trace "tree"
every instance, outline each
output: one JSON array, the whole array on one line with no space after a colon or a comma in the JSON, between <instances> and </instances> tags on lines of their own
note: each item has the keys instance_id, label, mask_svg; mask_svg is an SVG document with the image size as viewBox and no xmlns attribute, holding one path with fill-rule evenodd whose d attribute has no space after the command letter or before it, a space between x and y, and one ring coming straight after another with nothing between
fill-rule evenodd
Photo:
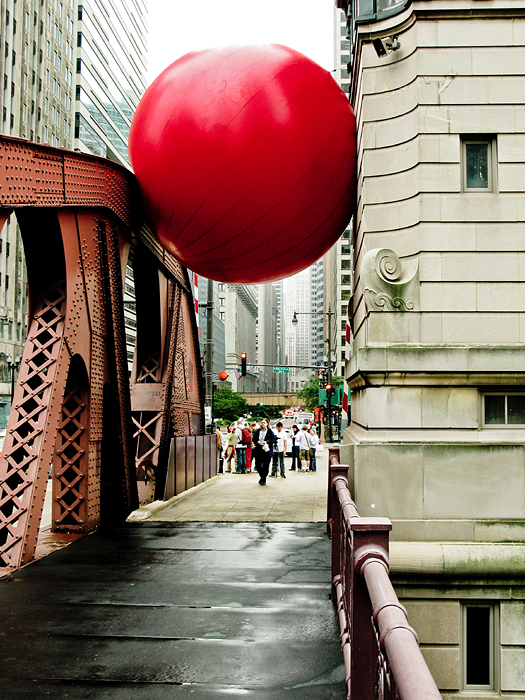
<instances>
[{"instance_id":1,"label":"tree","mask_svg":"<svg viewBox=\"0 0 525 700\"><path fill-rule=\"evenodd\" d=\"M297 393L297 397L304 403L304 406L307 411L312 412L319 404L319 377L315 375L310 377L308 381L302 389Z\"/></svg>"},{"instance_id":2,"label":"tree","mask_svg":"<svg viewBox=\"0 0 525 700\"><path fill-rule=\"evenodd\" d=\"M302 400L307 411L312 412L319 404L319 377L315 375L310 377L308 383L297 393L297 397ZM337 387L343 384L344 380L343 376L337 376L333 375L331 379L332 386Z\"/></svg>"},{"instance_id":3,"label":"tree","mask_svg":"<svg viewBox=\"0 0 525 700\"><path fill-rule=\"evenodd\" d=\"M232 422L241 417L248 412L248 404L240 392L233 392L230 388L226 387L215 392L214 397L214 418L225 419Z\"/></svg>"},{"instance_id":4,"label":"tree","mask_svg":"<svg viewBox=\"0 0 525 700\"><path fill-rule=\"evenodd\" d=\"M252 417L260 418L264 417L268 419L282 417L282 409L280 406L268 405L259 405L251 407L251 413Z\"/></svg>"}]
</instances>

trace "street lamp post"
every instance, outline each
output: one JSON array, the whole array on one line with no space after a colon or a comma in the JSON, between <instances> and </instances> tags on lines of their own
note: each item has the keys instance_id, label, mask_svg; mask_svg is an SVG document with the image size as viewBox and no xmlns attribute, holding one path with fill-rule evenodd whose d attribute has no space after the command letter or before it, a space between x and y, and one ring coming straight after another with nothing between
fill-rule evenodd
<instances>
[{"instance_id":1,"label":"street lamp post","mask_svg":"<svg viewBox=\"0 0 525 700\"><path fill-rule=\"evenodd\" d=\"M11 403L12 405L14 395L15 377L15 371L20 367L21 361L20 357L13 358L9 357L6 363L9 370L11 374Z\"/></svg>"},{"instance_id":2,"label":"street lamp post","mask_svg":"<svg viewBox=\"0 0 525 700\"><path fill-rule=\"evenodd\" d=\"M292 323L295 327L298 323L297 315L322 315L328 317L328 336L325 341L328 346L327 357L325 361L325 369L327 380L326 384L331 384L332 366L331 347L332 343L331 326L331 318L335 313L328 305L328 312L296 312L295 309L292 319ZM331 397L327 395L327 412L328 416L327 427L327 442L332 443L332 428L331 405Z\"/></svg>"}]
</instances>

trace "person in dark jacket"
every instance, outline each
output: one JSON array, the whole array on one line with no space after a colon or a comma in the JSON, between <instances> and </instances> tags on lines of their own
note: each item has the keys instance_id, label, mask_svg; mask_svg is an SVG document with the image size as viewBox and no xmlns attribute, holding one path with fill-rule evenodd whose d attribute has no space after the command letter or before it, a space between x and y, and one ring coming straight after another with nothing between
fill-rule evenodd
<instances>
[{"instance_id":1,"label":"person in dark jacket","mask_svg":"<svg viewBox=\"0 0 525 700\"><path fill-rule=\"evenodd\" d=\"M261 419L261 427L254 432L252 440L254 445L253 449L253 453L255 461L255 467L260 476L259 485L266 485L266 479L268 475L269 467L273 452L275 441L275 435L269 427L267 419Z\"/></svg>"},{"instance_id":2,"label":"person in dark jacket","mask_svg":"<svg viewBox=\"0 0 525 700\"><path fill-rule=\"evenodd\" d=\"M292 446L292 463L291 470L293 471L299 468L300 464L299 459L299 448L296 436L299 431L298 425L294 425L290 437L291 442Z\"/></svg>"}]
</instances>

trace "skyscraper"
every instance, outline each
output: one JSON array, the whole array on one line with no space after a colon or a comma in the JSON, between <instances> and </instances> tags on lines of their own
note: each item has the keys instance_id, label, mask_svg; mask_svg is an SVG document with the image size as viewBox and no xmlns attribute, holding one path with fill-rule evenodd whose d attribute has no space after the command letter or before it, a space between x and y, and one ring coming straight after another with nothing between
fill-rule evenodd
<instances>
[{"instance_id":1,"label":"skyscraper","mask_svg":"<svg viewBox=\"0 0 525 700\"><path fill-rule=\"evenodd\" d=\"M78 5L77 18L75 78L75 148L105 157L128 166L128 139L132 116L146 87L147 28L146 24L147 8L145 0L105 0L103 4L97 0L85 0Z\"/></svg>"},{"instance_id":2,"label":"skyscraper","mask_svg":"<svg viewBox=\"0 0 525 700\"><path fill-rule=\"evenodd\" d=\"M317 348L313 340L318 335L317 328L323 317L313 314L314 308L311 300L317 296L312 293L313 289L317 290L318 277L316 264L295 275L284 280L283 285L283 311L285 334L285 357L288 365L299 367L291 368L288 376L290 389L294 391L299 390L313 373L312 369L307 369L312 367L317 357ZM291 324L295 312L298 324ZM303 365L305 369L299 369Z\"/></svg>"}]
</instances>

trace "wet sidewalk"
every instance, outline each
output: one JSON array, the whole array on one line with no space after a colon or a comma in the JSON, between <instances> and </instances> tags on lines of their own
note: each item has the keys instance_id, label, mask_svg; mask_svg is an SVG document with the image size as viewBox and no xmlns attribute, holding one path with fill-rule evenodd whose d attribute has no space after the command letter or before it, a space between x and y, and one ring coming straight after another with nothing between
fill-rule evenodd
<instances>
[{"instance_id":1,"label":"wet sidewalk","mask_svg":"<svg viewBox=\"0 0 525 700\"><path fill-rule=\"evenodd\" d=\"M0 581L0 678L2 700L36 700L49 697L59 700L176 700L180 698L207 700L242 697L252 700L344 700L346 693L337 625L330 594L330 545L323 523L180 523L152 521L100 531L46 557ZM309 479L309 474L298 474L296 478Z\"/></svg>"}]
</instances>

